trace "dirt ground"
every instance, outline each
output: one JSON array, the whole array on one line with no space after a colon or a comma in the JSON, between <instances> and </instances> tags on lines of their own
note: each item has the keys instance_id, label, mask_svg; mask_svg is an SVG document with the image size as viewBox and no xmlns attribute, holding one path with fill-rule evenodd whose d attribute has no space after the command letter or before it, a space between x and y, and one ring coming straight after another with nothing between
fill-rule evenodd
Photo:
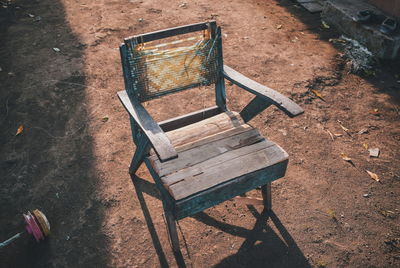
<instances>
[{"instance_id":1,"label":"dirt ground","mask_svg":"<svg viewBox=\"0 0 400 268\"><path fill-rule=\"evenodd\" d=\"M184 263L190 267L400 267L400 146L400 115L399 110L400 70L398 62L382 62L372 78L350 74L340 52L328 39L339 37L334 29L323 28L318 14L310 14L289 0L241 1L211 0L183 1L129 0L11 0L9 4L3 0L0 14L0 241L23 229L21 213L37 208L45 212L51 224L52 233L48 240L39 244L26 236L0 251L0 267L175 267ZM130 134L128 116L116 97L116 92L124 88L118 48L125 36L203 21L214 19L222 26L225 63L252 78L294 99L305 109L305 114L291 120L275 108L270 108L250 122L266 136L281 145L291 156L286 177L273 183L273 214L262 215L262 206L249 204L234 199L179 222L183 260L173 255L162 216L162 204L149 174L143 165L133 186L127 171L134 148ZM146 106L157 121L212 105L212 91L195 89L150 102ZM238 111L252 98L250 94L228 84L227 91L229 108ZM381 149L379 158L371 158L363 144ZM373 181L365 170L377 173L381 182ZM354 165L341 159L342 152L351 158ZM309 90L316 90L321 93L325 101L318 98ZM253 190L248 196L260 197L260 190ZM25 128L19 136L14 135L21 124Z\"/></svg>"}]
</instances>

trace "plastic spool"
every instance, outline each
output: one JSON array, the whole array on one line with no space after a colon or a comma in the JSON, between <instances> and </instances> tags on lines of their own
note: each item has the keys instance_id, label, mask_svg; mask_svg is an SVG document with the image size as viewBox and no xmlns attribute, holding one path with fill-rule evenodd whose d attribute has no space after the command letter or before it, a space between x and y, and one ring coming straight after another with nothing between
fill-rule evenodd
<instances>
[{"instance_id":1,"label":"plastic spool","mask_svg":"<svg viewBox=\"0 0 400 268\"><path fill-rule=\"evenodd\" d=\"M37 209L32 211L32 213L28 211L27 214L23 214L24 219L26 224L25 228L29 234L31 234L35 239L38 242L43 239L50 234L50 225L46 217L40 210Z\"/></svg>"}]
</instances>

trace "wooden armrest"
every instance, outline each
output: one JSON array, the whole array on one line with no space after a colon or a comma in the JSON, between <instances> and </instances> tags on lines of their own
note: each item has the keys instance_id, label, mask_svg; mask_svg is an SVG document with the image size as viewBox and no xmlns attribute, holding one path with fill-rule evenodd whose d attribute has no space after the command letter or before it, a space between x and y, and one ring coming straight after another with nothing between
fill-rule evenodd
<instances>
[{"instance_id":1,"label":"wooden armrest","mask_svg":"<svg viewBox=\"0 0 400 268\"><path fill-rule=\"evenodd\" d=\"M294 102L276 91L272 89L262 85L250 79L238 72L228 66L224 65L223 76L228 80L240 87L254 94L258 97L260 97L273 104L286 113L288 116L293 117L298 115L304 112L302 108Z\"/></svg>"},{"instance_id":2,"label":"wooden armrest","mask_svg":"<svg viewBox=\"0 0 400 268\"><path fill-rule=\"evenodd\" d=\"M177 153L171 142L159 125L154 120L142 105L138 102L132 103L127 95L126 91L121 91L117 93L120 100L125 108L135 121L149 140L158 156L161 162L176 158L178 157Z\"/></svg>"}]
</instances>

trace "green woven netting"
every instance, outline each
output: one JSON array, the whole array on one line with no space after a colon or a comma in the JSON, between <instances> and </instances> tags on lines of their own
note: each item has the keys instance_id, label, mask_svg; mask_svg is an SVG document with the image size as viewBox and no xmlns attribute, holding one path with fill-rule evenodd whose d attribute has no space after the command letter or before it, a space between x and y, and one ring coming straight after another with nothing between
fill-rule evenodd
<instances>
[{"instance_id":1,"label":"green woven netting","mask_svg":"<svg viewBox=\"0 0 400 268\"><path fill-rule=\"evenodd\" d=\"M130 51L130 58L129 62L132 74L134 90L142 101L173 92L189 88L215 83L217 78L217 46L216 42L217 38L213 39L207 38L200 38L192 37L171 42L151 46L140 44ZM184 43L184 46L178 46ZM187 45L188 42L193 44Z\"/></svg>"}]
</instances>

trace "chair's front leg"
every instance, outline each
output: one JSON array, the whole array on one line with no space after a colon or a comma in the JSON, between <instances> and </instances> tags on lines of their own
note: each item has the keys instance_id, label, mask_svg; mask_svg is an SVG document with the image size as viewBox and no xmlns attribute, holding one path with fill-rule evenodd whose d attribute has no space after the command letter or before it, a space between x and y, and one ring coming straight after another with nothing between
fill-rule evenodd
<instances>
[{"instance_id":1,"label":"chair's front leg","mask_svg":"<svg viewBox=\"0 0 400 268\"><path fill-rule=\"evenodd\" d=\"M272 197L271 186L271 182L269 182L261 187L263 200L264 204L264 208L268 211L271 211L272 209Z\"/></svg>"},{"instance_id":2,"label":"chair's front leg","mask_svg":"<svg viewBox=\"0 0 400 268\"><path fill-rule=\"evenodd\" d=\"M173 251L177 253L180 252L180 248L178 235L177 231L175 218L170 210L165 210L165 214L166 222L170 239L172 245Z\"/></svg>"}]
</instances>

